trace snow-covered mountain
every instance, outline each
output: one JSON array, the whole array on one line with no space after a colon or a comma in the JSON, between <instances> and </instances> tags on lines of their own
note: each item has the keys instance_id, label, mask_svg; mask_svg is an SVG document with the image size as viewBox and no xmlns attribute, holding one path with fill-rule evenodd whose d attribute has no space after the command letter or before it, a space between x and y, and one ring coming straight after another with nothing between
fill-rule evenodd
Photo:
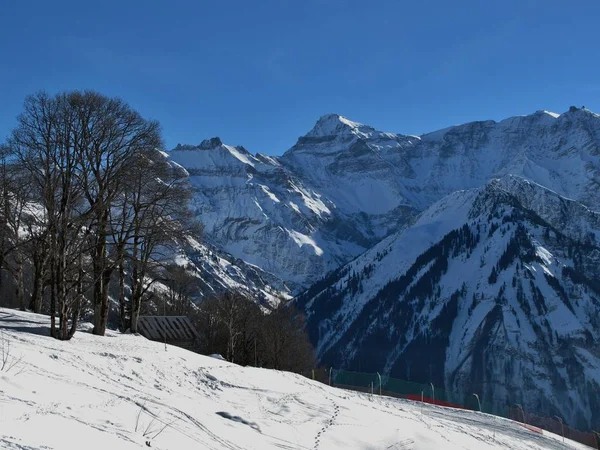
<instances>
[{"instance_id":1,"label":"snow-covered mountain","mask_svg":"<svg viewBox=\"0 0 600 450\"><path fill-rule=\"evenodd\" d=\"M282 300L287 300L291 298L291 292L284 282L270 273L231 255L207 243L198 241L190 236L185 244L178 247L177 251L172 255L175 263L185 268L188 274L192 275L198 281L199 293L203 298L229 291L243 292L266 307L275 306Z\"/></svg>"},{"instance_id":2,"label":"snow-covered mountain","mask_svg":"<svg viewBox=\"0 0 600 450\"><path fill-rule=\"evenodd\" d=\"M203 222L206 240L227 252L283 279L293 288L297 288L311 276L316 277L325 270L345 262L347 256L345 251L339 256L341 245L332 244L325 254L319 234L320 223L327 221L331 213L329 207L316 192L309 190L287 172L277 160L260 154L253 156L243 148L225 145L217 138L205 141L197 147L181 146L170 152L171 158L186 168L196 189L194 204L198 218ZM363 251L366 247L357 247L353 254Z\"/></svg>"},{"instance_id":3,"label":"snow-covered mountain","mask_svg":"<svg viewBox=\"0 0 600 450\"><path fill-rule=\"evenodd\" d=\"M195 205L199 217L205 225L206 240L232 255L253 264L285 281L296 292L316 281L325 273L349 261L385 237L403 228L419 213L443 197L457 190L480 187L493 178L508 174L523 176L556 192L592 207L600 206L599 193L600 117L586 109L573 108L562 115L541 111L528 116L510 118L500 122L489 121L469 123L417 137L381 132L335 114L323 116L309 133L298 139L297 144L278 158L259 154L253 155L243 148L225 145L216 137L196 146L180 145L169 153L172 159L187 169L197 190Z\"/></svg>"},{"instance_id":4,"label":"snow-covered mountain","mask_svg":"<svg viewBox=\"0 0 600 450\"><path fill-rule=\"evenodd\" d=\"M281 279L255 265L249 263L228 253L222 249L204 240L195 231L190 230L181 238L176 239L167 246L161 248L156 255L166 261L170 261L185 268L186 272L195 279L197 288L197 296L203 298L234 290L246 294L267 308L276 305L282 300L288 300L291 296L291 291ZM186 169L170 157L166 152L159 151L153 156L167 163L172 171L176 172L177 176L187 181L190 174ZM162 282L157 282L154 286L159 291L166 288Z\"/></svg>"},{"instance_id":5,"label":"snow-covered mountain","mask_svg":"<svg viewBox=\"0 0 600 450\"><path fill-rule=\"evenodd\" d=\"M600 116L584 108L571 108L561 115L545 111L495 122L487 121L464 124L416 137L383 132L334 114L324 116L294 146L278 158L250 153L242 147L228 146L215 137L196 146L179 146L169 153L172 159L187 169L196 189L195 208L205 226L206 242L270 274L296 293L311 285L297 300L308 314L310 331L323 363L370 372L381 371L403 378L440 384L458 396L479 392L484 401L503 407L510 401L548 415L559 414L578 426L600 425L600 307L599 264L600 158Z\"/></svg>"},{"instance_id":6,"label":"snow-covered mountain","mask_svg":"<svg viewBox=\"0 0 600 450\"><path fill-rule=\"evenodd\" d=\"M551 416L557 414L581 428L600 425L600 267L600 214L528 180L514 176L507 176L475 189L454 192L431 206L409 227L388 237L347 265L337 270L296 299L308 314L309 329L322 363L357 370L379 371L399 378L441 385L461 403L476 391L487 405L493 405L500 412L509 404L520 403L528 410Z\"/></svg>"}]
</instances>

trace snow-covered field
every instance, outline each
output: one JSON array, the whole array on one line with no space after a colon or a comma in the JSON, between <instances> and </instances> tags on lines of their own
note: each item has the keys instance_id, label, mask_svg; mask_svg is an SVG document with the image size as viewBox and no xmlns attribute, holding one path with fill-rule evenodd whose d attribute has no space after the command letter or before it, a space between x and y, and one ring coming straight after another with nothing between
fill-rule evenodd
<instances>
[{"instance_id":1,"label":"snow-covered field","mask_svg":"<svg viewBox=\"0 0 600 450\"><path fill-rule=\"evenodd\" d=\"M43 316L0 308L1 351L9 352L8 363L0 374L0 448L15 450L135 449L146 448L183 450L192 449L334 449L389 450L412 449L543 449L588 448L546 433L542 436L527 430L514 422L488 415L351 392L329 387L290 373L242 367L172 347L149 341L142 337L108 332L106 337L93 336L85 324L70 342L60 342L48 337L49 318Z\"/></svg>"}]
</instances>

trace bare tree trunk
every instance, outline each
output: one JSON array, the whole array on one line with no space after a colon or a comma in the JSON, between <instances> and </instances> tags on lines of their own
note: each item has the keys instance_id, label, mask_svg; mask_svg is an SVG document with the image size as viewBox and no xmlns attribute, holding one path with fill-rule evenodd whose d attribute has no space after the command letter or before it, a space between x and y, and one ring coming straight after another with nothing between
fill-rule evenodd
<instances>
[{"instance_id":1,"label":"bare tree trunk","mask_svg":"<svg viewBox=\"0 0 600 450\"><path fill-rule=\"evenodd\" d=\"M94 289L94 325L93 334L103 336L106 330L108 317L109 305L109 300L108 291L112 272L112 268L108 267L107 242L107 232L109 211L106 207L102 209L96 232L97 234L97 243L95 248L93 257L94 261L94 276L95 280Z\"/></svg>"},{"instance_id":2,"label":"bare tree trunk","mask_svg":"<svg viewBox=\"0 0 600 450\"><path fill-rule=\"evenodd\" d=\"M16 297L19 307L22 311L26 310L25 298L24 287L23 262L21 256L17 255L15 262L16 267L15 276L15 283Z\"/></svg>"},{"instance_id":3,"label":"bare tree trunk","mask_svg":"<svg viewBox=\"0 0 600 450\"><path fill-rule=\"evenodd\" d=\"M141 306L141 281L137 277L139 276L137 269L133 269L133 277L135 281L134 286L131 297L131 324L130 328L132 333L138 333L138 322L140 314Z\"/></svg>"},{"instance_id":4,"label":"bare tree trunk","mask_svg":"<svg viewBox=\"0 0 600 450\"><path fill-rule=\"evenodd\" d=\"M132 278L133 282L131 298L131 323L130 328L132 333L138 333L138 322L140 314L141 307L142 283L140 279L139 280L140 275L137 268L137 264L135 261L132 272Z\"/></svg>"},{"instance_id":5,"label":"bare tree trunk","mask_svg":"<svg viewBox=\"0 0 600 450\"><path fill-rule=\"evenodd\" d=\"M51 288L50 301L50 306L51 326L50 335L55 338L57 337L56 328L56 296L57 294L56 263L54 260L51 264L51 280L50 284Z\"/></svg>"},{"instance_id":6,"label":"bare tree trunk","mask_svg":"<svg viewBox=\"0 0 600 450\"><path fill-rule=\"evenodd\" d=\"M106 259L106 238L101 236L95 250L94 261L93 267L94 283L93 295L94 301L94 323L93 334L103 336L105 333L107 324L109 303L108 300L108 290L110 279L110 270L105 269Z\"/></svg>"},{"instance_id":7,"label":"bare tree trunk","mask_svg":"<svg viewBox=\"0 0 600 450\"><path fill-rule=\"evenodd\" d=\"M37 266L34 269L34 274L33 289L32 294L30 300L30 304L29 309L35 313L41 313L43 294L44 282L44 278L41 273L41 268Z\"/></svg>"},{"instance_id":8,"label":"bare tree trunk","mask_svg":"<svg viewBox=\"0 0 600 450\"><path fill-rule=\"evenodd\" d=\"M35 313L41 313L42 307L44 287L45 285L49 260L49 251L47 247L48 242L46 238L42 239L36 239L33 243L33 248L31 251L31 258L33 265L33 287L28 308ZM32 231L30 227L30 234Z\"/></svg>"},{"instance_id":9,"label":"bare tree trunk","mask_svg":"<svg viewBox=\"0 0 600 450\"><path fill-rule=\"evenodd\" d=\"M138 332L138 328L137 327L140 314L140 312L139 308L135 307L132 308L131 319L131 326L130 328L132 333L136 333Z\"/></svg>"},{"instance_id":10,"label":"bare tree trunk","mask_svg":"<svg viewBox=\"0 0 600 450\"><path fill-rule=\"evenodd\" d=\"M66 279L66 257L63 250L61 252L59 266L59 274L58 278L59 282L58 296L59 306L59 333L58 338L62 340L66 339L68 335L68 322L70 313Z\"/></svg>"},{"instance_id":11,"label":"bare tree trunk","mask_svg":"<svg viewBox=\"0 0 600 450\"><path fill-rule=\"evenodd\" d=\"M140 279L141 275L139 269L138 255L139 251L139 237L137 231L134 236L131 256L132 264L132 275L131 298L131 333L138 333L137 328L141 305L142 280Z\"/></svg>"},{"instance_id":12,"label":"bare tree trunk","mask_svg":"<svg viewBox=\"0 0 600 450\"><path fill-rule=\"evenodd\" d=\"M3 262L1 256L1 254L0 257L0 296L4 295L3 294ZM0 249L0 254L3 252Z\"/></svg>"},{"instance_id":13,"label":"bare tree trunk","mask_svg":"<svg viewBox=\"0 0 600 450\"><path fill-rule=\"evenodd\" d=\"M124 263L122 257L119 266L118 270L119 276L119 305L120 325L121 331L125 332L129 327L127 323L126 309L125 286L125 276Z\"/></svg>"},{"instance_id":14,"label":"bare tree trunk","mask_svg":"<svg viewBox=\"0 0 600 450\"><path fill-rule=\"evenodd\" d=\"M100 266L101 264L99 260L93 257L93 275L94 279L93 292L93 304L94 312L93 323L94 325L92 333L96 335L102 335L103 333L101 329L101 322L100 320L102 308L102 302L101 297L103 289L102 286L103 282L102 271Z\"/></svg>"},{"instance_id":15,"label":"bare tree trunk","mask_svg":"<svg viewBox=\"0 0 600 450\"><path fill-rule=\"evenodd\" d=\"M112 271L112 269L105 269L102 273L103 281L102 287L103 287L101 299L101 313L99 322L100 330L101 331L100 335L104 336L107 327L109 308L109 288Z\"/></svg>"},{"instance_id":16,"label":"bare tree trunk","mask_svg":"<svg viewBox=\"0 0 600 450\"><path fill-rule=\"evenodd\" d=\"M3 282L3 272L5 261L5 256L4 254L6 242L7 224L8 218L10 213L8 189L7 187L6 162L3 156L2 161L2 172L1 176L2 186L2 197L0 201L2 202L2 211L3 213L0 217L0 296L2 292Z\"/></svg>"},{"instance_id":17,"label":"bare tree trunk","mask_svg":"<svg viewBox=\"0 0 600 450\"><path fill-rule=\"evenodd\" d=\"M112 270L102 269L95 267L94 276L97 277L94 283L94 290L93 294L94 300L94 323L93 334L103 336L105 334L107 325L109 308L109 294L108 290L110 282Z\"/></svg>"},{"instance_id":18,"label":"bare tree trunk","mask_svg":"<svg viewBox=\"0 0 600 450\"><path fill-rule=\"evenodd\" d=\"M4 239L2 230L0 230L0 234L2 234L2 239L0 239L0 295L4 294L3 293L3 279L4 259L4 253L3 255L4 249Z\"/></svg>"},{"instance_id":19,"label":"bare tree trunk","mask_svg":"<svg viewBox=\"0 0 600 450\"><path fill-rule=\"evenodd\" d=\"M67 340L71 339L75 333L78 325L78 321L82 303L83 301L83 280L84 274L81 255L79 261L78 279L77 286L76 298L74 304L72 308L72 318L71 327L68 333Z\"/></svg>"},{"instance_id":20,"label":"bare tree trunk","mask_svg":"<svg viewBox=\"0 0 600 450\"><path fill-rule=\"evenodd\" d=\"M71 327L68 333L67 340L71 339L75 333L78 325L79 314L80 314L81 303L82 298L78 295L78 297L73 308L72 309L72 318Z\"/></svg>"}]
</instances>

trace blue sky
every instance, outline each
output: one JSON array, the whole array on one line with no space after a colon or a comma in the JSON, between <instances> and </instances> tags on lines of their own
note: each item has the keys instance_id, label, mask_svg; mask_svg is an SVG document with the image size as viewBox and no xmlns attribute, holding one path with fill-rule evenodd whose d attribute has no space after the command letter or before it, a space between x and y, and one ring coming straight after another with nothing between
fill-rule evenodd
<instances>
[{"instance_id":1,"label":"blue sky","mask_svg":"<svg viewBox=\"0 0 600 450\"><path fill-rule=\"evenodd\" d=\"M417 134L472 120L497 119L547 109L562 113L572 104L600 111L600 52L598 26L600 3L596 0L445 1L259 0L252 1L104 0L100 3L64 0L4 0L0 6L0 84L0 140L8 135L26 95L43 89L51 92L88 88L125 99L145 116L160 120L168 148L218 135L232 145L243 145L253 152L280 154L294 144L298 136L305 134L320 116L333 111L385 131Z\"/></svg>"}]
</instances>

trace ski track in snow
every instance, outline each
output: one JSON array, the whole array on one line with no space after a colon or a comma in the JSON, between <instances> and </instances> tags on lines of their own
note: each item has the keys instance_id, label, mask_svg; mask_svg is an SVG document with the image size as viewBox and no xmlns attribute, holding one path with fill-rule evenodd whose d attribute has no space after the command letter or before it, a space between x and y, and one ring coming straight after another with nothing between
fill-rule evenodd
<instances>
[{"instance_id":1,"label":"ski track in snow","mask_svg":"<svg viewBox=\"0 0 600 450\"><path fill-rule=\"evenodd\" d=\"M242 367L180 349L149 341L139 336L123 335L109 331L106 337L92 336L86 323L70 342L60 342L47 336L49 321L47 317L0 308L0 330L10 343L11 358L23 358L12 371L0 373L0 448L10 450L92 450L149 448L162 450L203 449L247 450L280 449L288 450L465 449L538 449L587 448L570 442L564 446L555 435L536 435L513 422L479 413L449 409L413 402L336 389L287 372Z\"/></svg>"}]
</instances>

